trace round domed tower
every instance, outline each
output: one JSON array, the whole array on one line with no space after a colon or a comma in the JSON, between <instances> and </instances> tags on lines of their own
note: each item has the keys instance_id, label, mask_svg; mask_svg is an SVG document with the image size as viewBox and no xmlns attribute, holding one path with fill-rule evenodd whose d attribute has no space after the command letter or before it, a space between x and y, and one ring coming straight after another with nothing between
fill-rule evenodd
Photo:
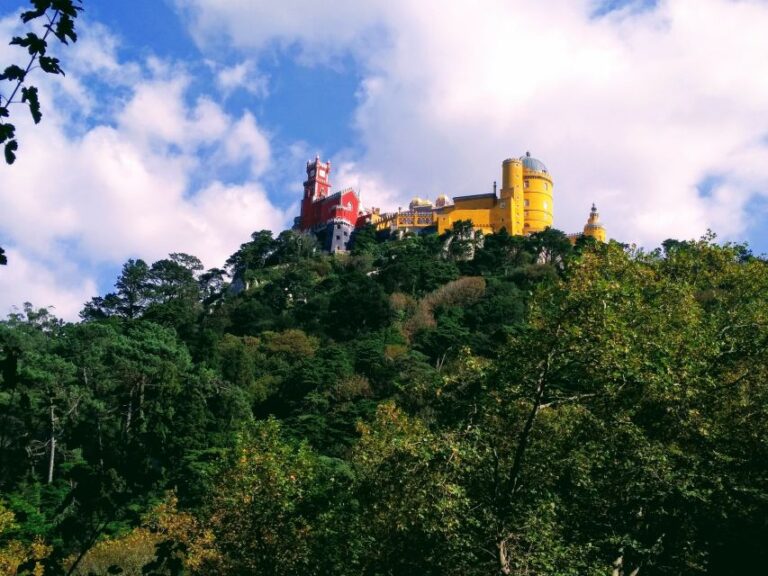
<instances>
[{"instance_id":1,"label":"round domed tower","mask_svg":"<svg viewBox=\"0 0 768 576\"><path fill-rule=\"evenodd\" d=\"M423 209L432 207L432 203L429 200L418 197L414 197L411 201L409 205L409 209L413 211L414 210Z\"/></svg>"},{"instance_id":2,"label":"round domed tower","mask_svg":"<svg viewBox=\"0 0 768 576\"><path fill-rule=\"evenodd\" d=\"M600 216L594 203L593 203L588 220L583 231L584 236L591 237L600 242L605 243L607 240L607 234L604 226L600 221Z\"/></svg>"},{"instance_id":3,"label":"round domed tower","mask_svg":"<svg viewBox=\"0 0 768 576\"><path fill-rule=\"evenodd\" d=\"M523 166L524 204L524 225L523 230L524 234L528 234L542 231L553 226L553 181L545 165L539 160L531 156L530 152L519 159Z\"/></svg>"},{"instance_id":4,"label":"round domed tower","mask_svg":"<svg viewBox=\"0 0 768 576\"><path fill-rule=\"evenodd\" d=\"M435 207L438 208L442 208L449 204L449 199L447 195L442 194L437 197L437 198L435 202Z\"/></svg>"}]
</instances>

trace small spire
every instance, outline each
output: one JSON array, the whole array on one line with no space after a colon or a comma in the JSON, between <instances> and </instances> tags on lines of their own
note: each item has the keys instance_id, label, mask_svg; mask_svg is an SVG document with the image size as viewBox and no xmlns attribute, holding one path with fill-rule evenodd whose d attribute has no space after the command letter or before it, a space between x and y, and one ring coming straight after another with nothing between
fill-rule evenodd
<instances>
[{"instance_id":1,"label":"small spire","mask_svg":"<svg viewBox=\"0 0 768 576\"><path fill-rule=\"evenodd\" d=\"M526 157L531 157L531 155L530 151L526 151Z\"/></svg>"},{"instance_id":2,"label":"small spire","mask_svg":"<svg viewBox=\"0 0 768 576\"><path fill-rule=\"evenodd\" d=\"M591 209L592 214L597 212L597 209L595 204L593 201Z\"/></svg>"}]
</instances>

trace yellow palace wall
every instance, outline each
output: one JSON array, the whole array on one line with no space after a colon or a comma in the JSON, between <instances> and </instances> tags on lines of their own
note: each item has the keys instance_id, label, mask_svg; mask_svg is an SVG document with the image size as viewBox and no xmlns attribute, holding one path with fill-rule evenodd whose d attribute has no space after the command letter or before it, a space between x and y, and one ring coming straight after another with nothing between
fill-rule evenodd
<instances>
[{"instance_id":1,"label":"yellow palace wall","mask_svg":"<svg viewBox=\"0 0 768 576\"><path fill-rule=\"evenodd\" d=\"M527 155L518 159L506 159L502 164L502 185L497 198L495 193L460 197L454 197L454 204L436 208L431 212L423 211L419 213L418 222L412 213L401 212L384 216L377 224L377 228L408 229L436 225L438 234L442 234L451 229L456 222L470 220L475 229L487 234L500 232L504 228L511 235L524 235L543 231L554 226L554 183L549 173L541 162ZM600 221L595 206L583 233L602 242L606 242L606 232Z\"/></svg>"}]
</instances>

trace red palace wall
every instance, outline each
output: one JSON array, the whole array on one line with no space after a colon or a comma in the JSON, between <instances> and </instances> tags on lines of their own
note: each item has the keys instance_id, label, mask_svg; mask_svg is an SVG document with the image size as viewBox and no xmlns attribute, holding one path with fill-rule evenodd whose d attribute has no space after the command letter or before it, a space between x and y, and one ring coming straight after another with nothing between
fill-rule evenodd
<instances>
[{"instance_id":1,"label":"red palace wall","mask_svg":"<svg viewBox=\"0 0 768 576\"><path fill-rule=\"evenodd\" d=\"M318 157L312 162L307 162L307 179L304 183L304 197L302 201L299 228L304 231L315 231L325 227L330 223L341 221L354 228L358 220L360 205L359 198L354 190L348 189L329 195L330 185L329 177L330 169L330 162L322 163Z\"/></svg>"}]
</instances>

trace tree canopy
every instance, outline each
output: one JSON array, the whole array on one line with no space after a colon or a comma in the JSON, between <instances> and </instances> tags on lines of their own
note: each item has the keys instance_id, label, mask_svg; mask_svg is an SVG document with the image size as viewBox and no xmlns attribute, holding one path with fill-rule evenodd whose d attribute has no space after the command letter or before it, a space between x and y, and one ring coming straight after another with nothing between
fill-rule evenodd
<instances>
[{"instance_id":1,"label":"tree canopy","mask_svg":"<svg viewBox=\"0 0 768 576\"><path fill-rule=\"evenodd\" d=\"M223 267L204 271L195 256L177 253L153 263L129 259L110 293L86 303L80 324L67 324L31 304L0 323L0 566L10 574L315 574L362 575L437 574L674 575L753 573L765 565L768 509L768 264L741 245L717 244L711 235L697 241L668 241L652 253L619 244L567 243L558 231L524 237L467 235L460 227L444 237L418 236L386 241L370 234L347 256L323 255L312 240L295 233L256 232Z\"/></svg>"}]
</instances>

